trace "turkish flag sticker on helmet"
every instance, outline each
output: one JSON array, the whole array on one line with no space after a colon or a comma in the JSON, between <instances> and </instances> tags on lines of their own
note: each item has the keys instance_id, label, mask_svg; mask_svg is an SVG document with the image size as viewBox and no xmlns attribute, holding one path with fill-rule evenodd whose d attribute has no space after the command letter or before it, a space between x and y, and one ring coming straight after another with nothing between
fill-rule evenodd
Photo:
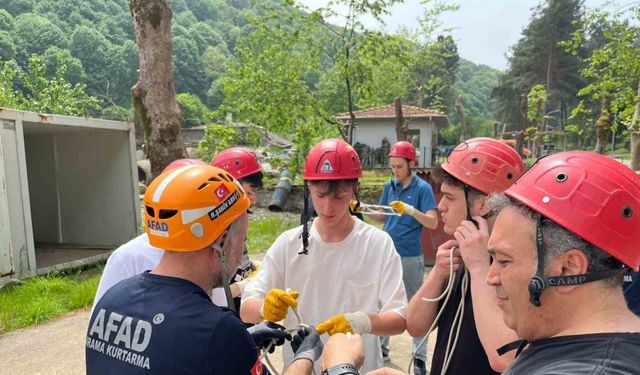
<instances>
[{"instance_id":1,"label":"turkish flag sticker on helmet","mask_svg":"<svg viewBox=\"0 0 640 375\"><path fill-rule=\"evenodd\" d=\"M223 184L222 184L216 189L215 194L218 199L222 200L229 195L230 192L227 187Z\"/></svg>"}]
</instances>

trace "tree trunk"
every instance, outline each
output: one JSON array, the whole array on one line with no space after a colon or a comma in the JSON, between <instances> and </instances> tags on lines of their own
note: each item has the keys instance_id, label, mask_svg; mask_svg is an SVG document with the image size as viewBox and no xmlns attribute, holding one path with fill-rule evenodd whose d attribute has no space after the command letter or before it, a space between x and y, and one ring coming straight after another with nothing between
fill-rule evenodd
<instances>
[{"instance_id":1,"label":"tree trunk","mask_svg":"<svg viewBox=\"0 0 640 375\"><path fill-rule=\"evenodd\" d=\"M138 81L132 88L132 99L136 118L143 127L147 146L147 152L151 163L153 177L157 176L172 160L187 157L181 138L182 115L177 102L173 78L172 57L172 42L171 25L172 13L167 0L130 0L130 11L133 17L135 34L139 52L139 74Z\"/></svg>"},{"instance_id":2,"label":"tree trunk","mask_svg":"<svg viewBox=\"0 0 640 375\"><path fill-rule=\"evenodd\" d=\"M596 153L603 154L605 153L605 149L608 142L608 138L611 127L610 113L609 104L609 100L607 97L603 97L601 104L601 113L599 117L596 122L596 145L594 150Z\"/></svg>"},{"instance_id":3,"label":"tree trunk","mask_svg":"<svg viewBox=\"0 0 640 375\"><path fill-rule=\"evenodd\" d=\"M394 100L395 108L395 115L396 121L395 126L397 141L407 141L407 135L406 128L404 122L402 108L401 100L399 97Z\"/></svg>"},{"instance_id":4,"label":"tree trunk","mask_svg":"<svg viewBox=\"0 0 640 375\"><path fill-rule=\"evenodd\" d=\"M640 85L639 83L636 97L635 108L631 123L629 130L631 141L631 168L636 171L640 171Z\"/></svg>"},{"instance_id":5,"label":"tree trunk","mask_svg":"<svg viewBox=\"0 0 640 375\"><path fill-rule=\"evenodd\" d=\"M465 121L464 113L461 101L461 95L460 95L456 98L455 102L455 106L457 113L459 117L460 129L460 137L459 141L461 142L467 140L468 136Z\"/></svg>"}]
</instances>

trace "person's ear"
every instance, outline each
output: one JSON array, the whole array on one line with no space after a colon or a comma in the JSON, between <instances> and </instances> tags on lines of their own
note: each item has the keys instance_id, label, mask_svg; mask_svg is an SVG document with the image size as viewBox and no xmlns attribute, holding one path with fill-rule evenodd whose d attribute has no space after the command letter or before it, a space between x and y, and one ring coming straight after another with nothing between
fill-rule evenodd
<instances>
[{"instance_id":1,"label":"person's ear","mask_svg":"<svg viewBox=\"0 0 640 375\"><path fill-rule=\"evenodd\" d=\"M582 275L588 272L588 267L589 261L587 255L582 250L576 249L572 249L565 252L557 257L557 262L552 263L555 269L549 271L551 275L559 274L563 276L578 275ZM555 286L553 289L560 293L564 294L569 293L580 285L566 285L564 286Z\"/></svg>"},{"instance_id":2,"label":"person's ear","mask_svg":"<svg viewBox=\"0 0 640 375\"><path fill-rule=\"evenodd\" d=\"M491 208L490 207L487 203L488 203L488 197L485 195L477 195L474 199L473 203L475 208L478 215L476 216L481 216L483 217L491 212Z\"/></svg>"}]
</instances>

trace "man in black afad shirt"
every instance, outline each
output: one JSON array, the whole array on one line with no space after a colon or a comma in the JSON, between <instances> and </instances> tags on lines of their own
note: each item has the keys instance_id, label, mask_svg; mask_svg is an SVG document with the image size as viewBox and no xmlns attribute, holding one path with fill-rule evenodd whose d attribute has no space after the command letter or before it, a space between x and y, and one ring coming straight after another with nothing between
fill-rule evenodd
<instances>
[{"instance_id":1,"label":"man in black afad shirt","mask_svg":"<svg viewBox=\"0 0 640 375\"><path fill-rule=\"evenodd\" d=\"M282 343L291 337L284 331L262 323L247 330L237 317L227 310L213 305L208 294L215 287L228 286L229 275L236 270L242 256L248 223L246 211L249 206L249 200L237 181L222 169L205 165L189 165L160 174L147 189L144 200L146 230L151 246L166 250L158 266L153 270L122 281L107 291L94 308L89 324L86 341L86 374L262 374L264 370L256 349L276 340ZM317 334L312 332L305 337L316 340L315 350L305 350L297 359L308 359L293 362L286 374L307 374L322 349Z\"/></svg>"},{"instance_id":2,"label":"man in black afad shirt","mask_svg":"<svg viewBox=\"0 0 640 375\"><path fill-rule=\"evenodd\" d=\"M438 205L445 232L456 237L438 247L435 264L419 290L409 303L407 329L412 336L417 337L426 335L440 309L444 309L437 323L438 332L430 371L430 375L453 374L492 375L505 370L515 353L499 356L495 350L517 338L514 332L499 320L502 313L495 303L495 292L484 282L489 268L489 257L486 246L495 218L489 215L491 211L486 202L488 194L506 189L524 172L524 166L516 151L497 140L485 138L475 138L463 142L454 148L444 163L433 172L442 183L442 197ZM443 304L444 298L439 301L434 300L447 289L452 291L447 303ZM453 272L452 286L447 287L450 272ZM459 307L463 310L461 315L456 313ZM425 303L424 298L433 300Z\"/></svg>"},{"instance_id":3,"label":"man in black afad shirt","mask_svg":"<svg viewBox=\"0 0 640 375\"><path fill-rule=\"evenodd\" d=\"M640 178L625 166L605 156L589 152L572 151L555 154L541 159L510 188L504 194L491 196L489 203L498 215L489 242L489 250L493 261L487 276L487 283L494 287L498 305L503 311L504 322L523 339L514 345L521 352L503 374L513 375L580 374L640 374L640 320L627 306L622 290L623 277L628 269L637 270L640 265L638 242L640 238Z\"/></svg>"}]
</instances>

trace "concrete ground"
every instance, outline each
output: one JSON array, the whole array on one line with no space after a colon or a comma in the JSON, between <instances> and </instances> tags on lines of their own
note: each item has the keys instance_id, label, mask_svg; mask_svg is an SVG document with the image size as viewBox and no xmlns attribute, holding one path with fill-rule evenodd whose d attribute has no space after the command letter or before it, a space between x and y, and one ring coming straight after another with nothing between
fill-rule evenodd
<instances>
[{"instance_id":1,"label":"concrete ground","mask_svg":"<svg viewBox=\"0 0 640 375\"><path fill-rule=\"evenodd\" d=\"M78 310L45 324L16 331L0 336L0 356L1 360L0 373L18 375L37 375L41 374L54 375L85 374L84 348L90 310ZM390 345L391 351L391 362L384 363L387 366L405 371L411 358L411 340L407 333L392 337ZM281 356L277 352L269 356L277 370L282 367ZM436 340L431 339L429 355Z\"/></svg>"}]
</instances>

